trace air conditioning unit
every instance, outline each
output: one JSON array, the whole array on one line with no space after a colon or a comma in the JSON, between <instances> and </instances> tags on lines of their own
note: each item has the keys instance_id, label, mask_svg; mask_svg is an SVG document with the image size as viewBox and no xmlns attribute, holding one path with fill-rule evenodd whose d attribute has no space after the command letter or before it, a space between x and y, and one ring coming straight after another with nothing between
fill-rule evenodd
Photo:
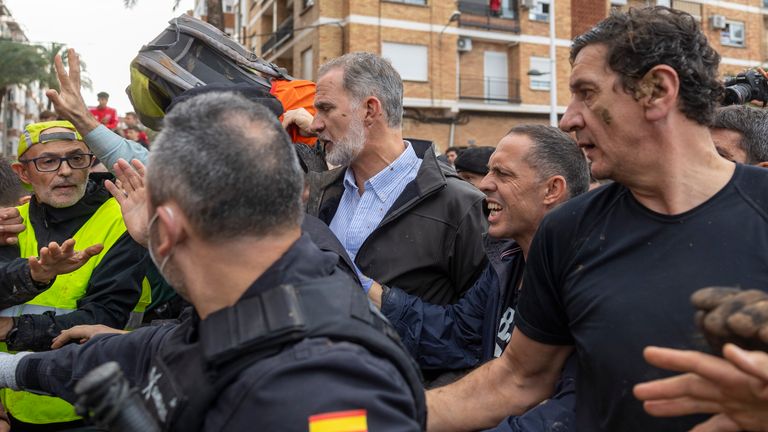
<instances>
[{"instance_id":1,"label":"air conditioning unit","mask_svg":"<svg viewBox=\"0 0 768 432\"><path fill-rule=\"evenodd\" d=\"M521 7L525 9L531 9L535 8L536 2L536 0L521 0Z\"/></svg>"},{"instance_id":2,"label":"air conditioning unit","mask_svg":"<svg viewBox=\"0 0 768 432\"><path fill-rule=\"evenodd\" d=\"M726 17L722 15L712 15L710 18L711 25L713 29L725 29L726 27Z\"/></svg>"},{"instance_id":3,"label":"air conditioning unit","mask_svg":"<svg viewBox=\"0 0 768 432\"><path fill-rule=\"evenodd\" d=\"M460 52L468 52L472 50L472 42L471 38L465 37L460 37L457 41L457 50Z\"/></svg>"}]
</instances>

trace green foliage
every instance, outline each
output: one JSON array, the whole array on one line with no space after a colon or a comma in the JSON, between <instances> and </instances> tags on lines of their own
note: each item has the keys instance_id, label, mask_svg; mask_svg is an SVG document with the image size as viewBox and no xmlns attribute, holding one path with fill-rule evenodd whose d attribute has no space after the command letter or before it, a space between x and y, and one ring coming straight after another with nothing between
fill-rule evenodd
<instances>
[{"instance_id":1,"label":"green foliage","mask_svg":"<svg viewBox=\"0 0 768 432\"><path fill-rule=\"evenodd\" d=\"M0 39L0 79L0 90L9 86L19 84L29 84L35 81L43 81L48 69L48 62L41 47L36 45L31 45L8 40L6 39Z\"/></svg>"}]
</instances>

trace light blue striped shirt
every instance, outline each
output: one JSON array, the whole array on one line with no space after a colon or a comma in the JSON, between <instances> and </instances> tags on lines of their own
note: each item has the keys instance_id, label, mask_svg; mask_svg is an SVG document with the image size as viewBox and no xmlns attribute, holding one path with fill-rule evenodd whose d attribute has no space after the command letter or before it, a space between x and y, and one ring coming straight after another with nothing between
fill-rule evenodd
<instances>
[{"instance_id":1,"label":"light blue striped shirt","mask_svg":"<svg viewBox=\"0 0 768 432\"><path fill-rule=\"evenodd\" d=\"M422 161L415 153L411 144L405 140L406 149L395 161L364 183L364 191L361 196L351 168L347 168L343 181L344 191L337 210L331 223L330 228L342 244L353 261L366 238L372 233L407 185L416 178ZM366 292L370 289L372 281L364 275L357 269Z\"/></svg>"}]
</instances>

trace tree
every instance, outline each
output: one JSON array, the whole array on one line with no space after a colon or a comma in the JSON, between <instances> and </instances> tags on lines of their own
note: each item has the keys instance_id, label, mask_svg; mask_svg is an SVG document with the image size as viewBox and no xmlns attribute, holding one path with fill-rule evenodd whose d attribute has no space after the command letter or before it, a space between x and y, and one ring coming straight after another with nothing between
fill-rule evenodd
<instances>
[{"instance_id":1,"label":"tree","mask_svg":"<svg viewBox=\"0 0 768 432\"><path fill-rule=\"evenodd\" d=\"M67 66L67 52L65 44L52 42L50 48L45 47L41 47L42 53L47 62L47 72L41 77L40 82L41 87L51 89L60 90L57 75L54 64L54 59L57 54L61 54L63 62ZM81 86L90 90L92 87L92 81L86 75L86 63L80 58L81 78ZM52 104L49 99L47 107L48 111L52 109Z\"/></svg>"},{"instance_id":2,"label":"tree","mask_svg":"<svg viewBox=\"0 0 768 432\"><path fill-rule=\"evenodd\" d=\"M207 22L225 32L224 25L224 20L222 0L205 0L205 2L207 13ZM123 0L124 4L126 8L133 8L139 0ZM180 0L174 0L173 10L177 9L180 3Z\"/></svg>"},{"instance_id":3,"label":"tree","mask_svg":"<svg viewBox=\"0 0 768 432\"><path fill-rule=\"evenodd\" d=\"M45 75L48 65L40 46L27 44L6 39L0 39L0 59L4 59L0 63L0 111L2 108L2 104L11 86L16 85L26 85L40 80Z\"/></svg>"}]
</instances>

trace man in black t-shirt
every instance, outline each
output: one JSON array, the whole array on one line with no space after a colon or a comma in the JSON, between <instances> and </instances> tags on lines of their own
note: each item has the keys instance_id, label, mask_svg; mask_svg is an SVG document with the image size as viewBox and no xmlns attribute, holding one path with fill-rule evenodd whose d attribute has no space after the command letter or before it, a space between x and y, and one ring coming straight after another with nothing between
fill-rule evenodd
<instances>
[{"instance_id":1,"label":"man in black t-shirt","mask_svg":"<svg viewBox=\"0 0 768 432\"><path fill-rule=\"evenodd\" d=\"M428 393L430 430L474 430L493 426L502 416L522 412L549 396L565 358L575 349L579 360L577 391L577 429L581 431L687 431L705 417L652 418L631 392L636 383L670 374L644 363L642 349L652 345L707 351L707 344L693 325L690 295L700 287L716 285L768 288L768 263L763 256L768 244L768 171L732 163L718 156L708 130L722 86L717 80L718 55L708 44L694 17L662 6L614 13L587 33L573 40L570 83L572 98L561 121L561 128L573 133L591 161L594 177L614 179L615 183L569 201L545 217L531 245L513 336L503 355L454 384Z\"/></svg>"}]
</instances>

